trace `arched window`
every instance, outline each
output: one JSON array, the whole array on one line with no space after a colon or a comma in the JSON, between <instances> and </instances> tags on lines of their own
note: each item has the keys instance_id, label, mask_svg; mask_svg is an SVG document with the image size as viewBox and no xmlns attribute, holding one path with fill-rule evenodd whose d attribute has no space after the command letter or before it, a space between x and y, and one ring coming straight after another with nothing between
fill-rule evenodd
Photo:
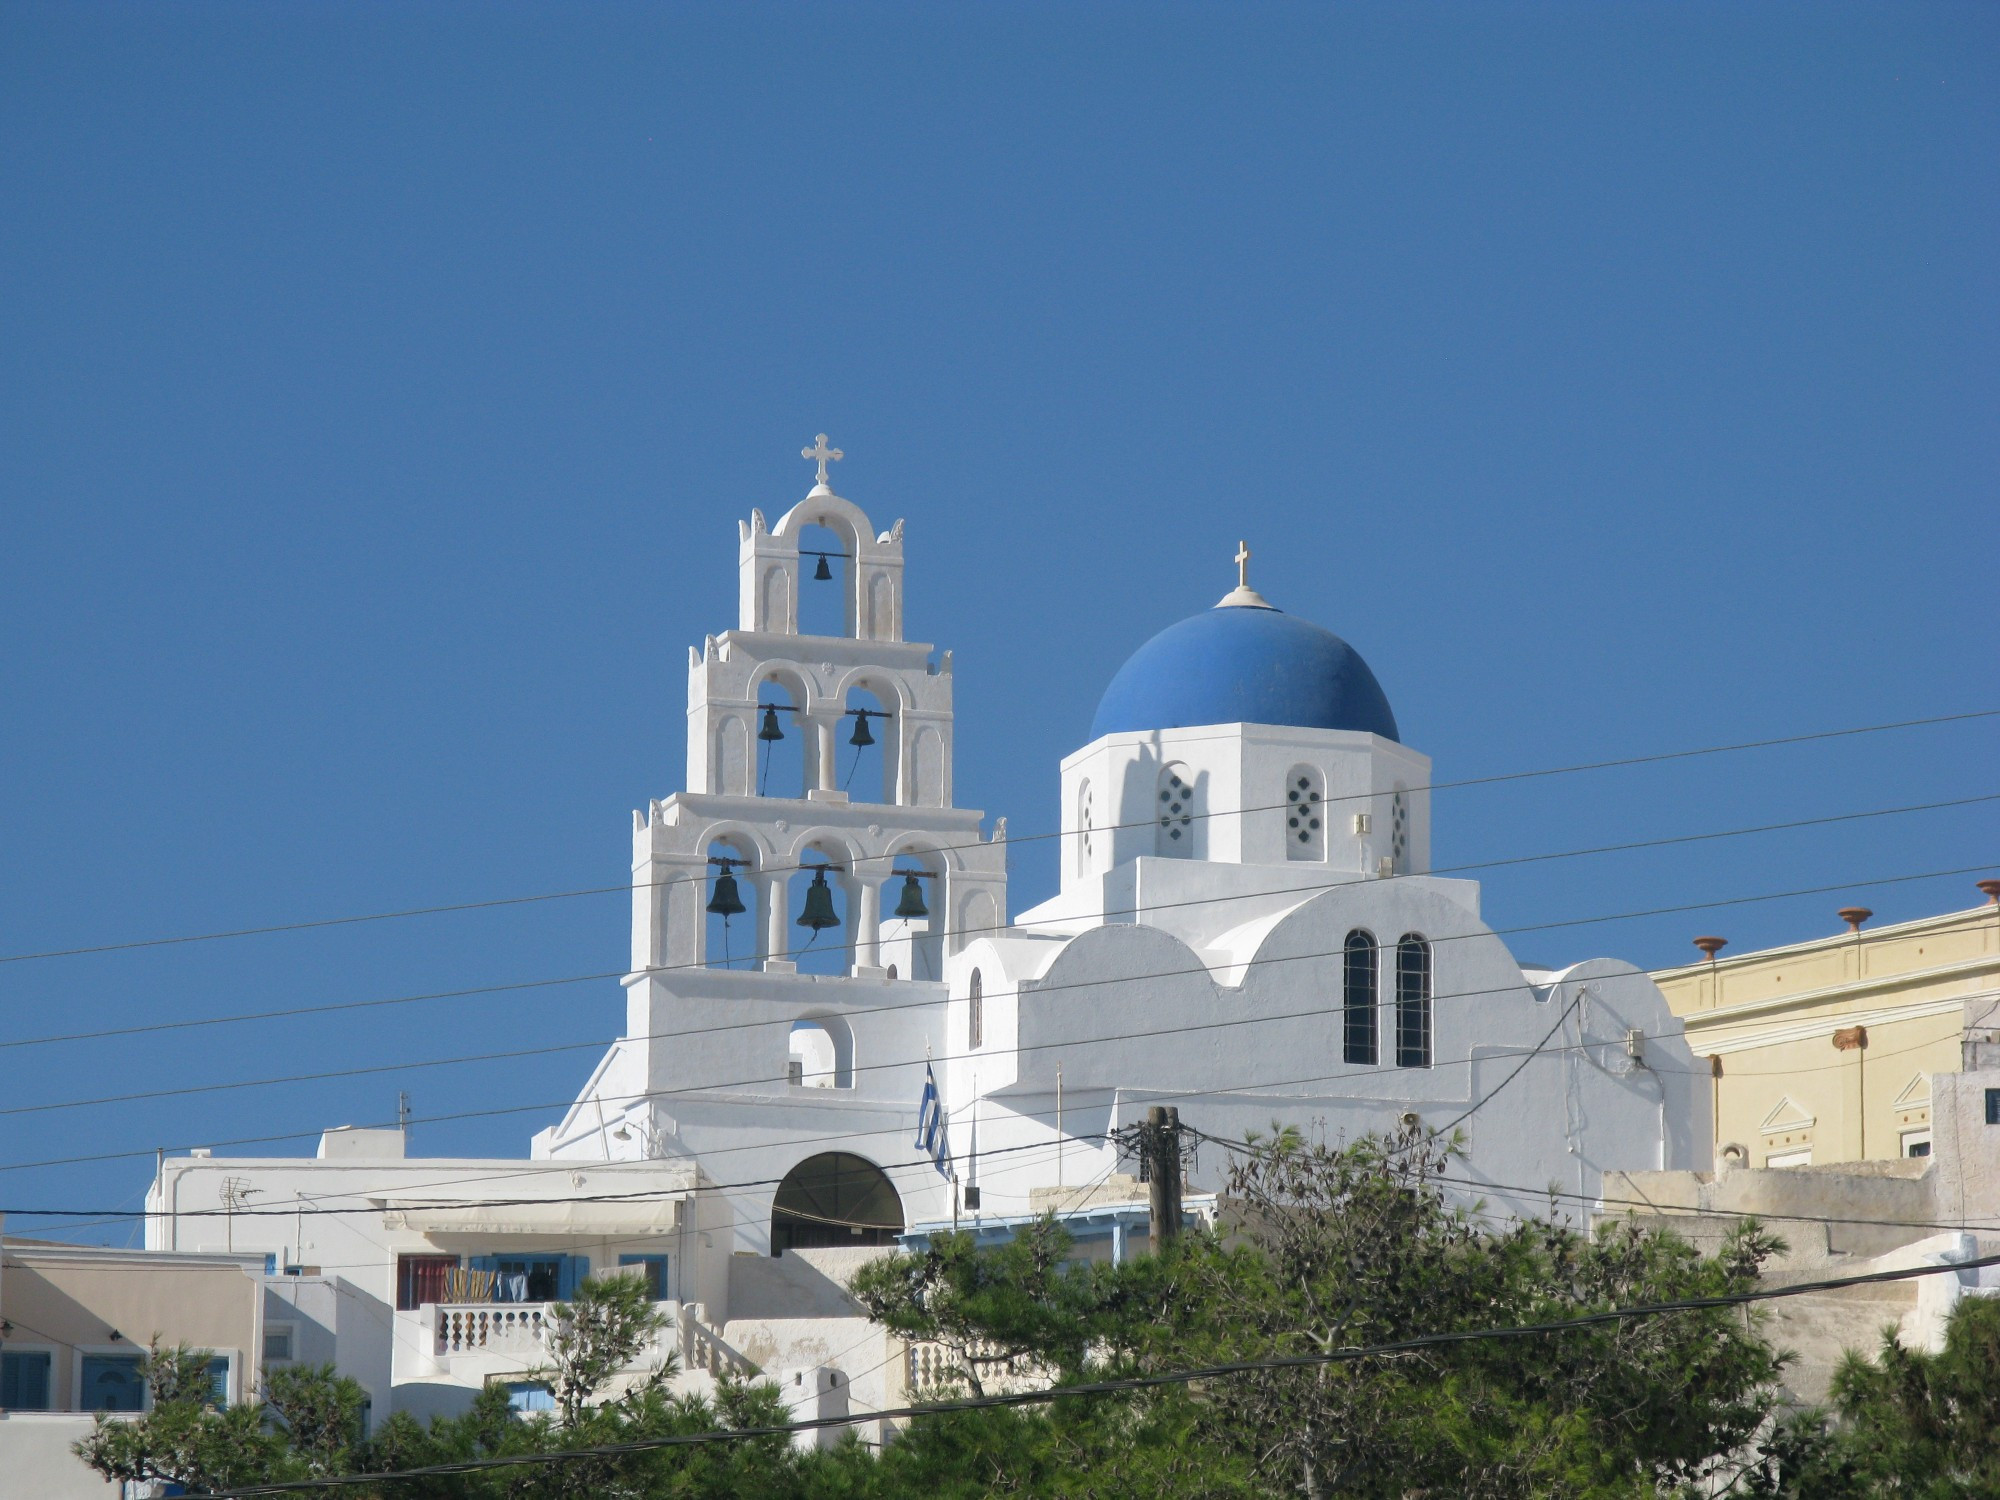
<instances>
[{"instance_id":1,"label":"arched window","mask_svg":"<svg viewBox=\"0 0 2000 1500\"><path fill-rule=\"evenodd\" d=\"M983 984L981 971L975 967L971 973L968 992L968 1049L979 1049L983 1044Z\"/></svg>"},{"instance_id":2,"label":"arched window","mask_svg":"<svg viewBox=\"0 0 2000 1500\"><path fill-rule=\"evenodd\" d=\"M1159 854L1172 857L1188 857L1192 853L1196 796L1192 778L1185 766L1174 764L1162 768L1159 776L1156 809L1156 849Z\"/></svg>"},{"instance_id":3,"label":"arched window","mask_svg":"<svg viewBox=\"0 0 2000 1500\"><path fill-rule=\"evenodd\" d=\"M851 871L848 851L829 840L812 839L800 849L799 865L790 878L791 921L787 924L787 949L781 956L793 961L798 972L840 977L850 973L854 963L856 936L854 924L857 882Z\"/></svg>"},{"instance_id":4,"label":"arched window","mask_svg":"<svg viewBox=\"0 0 2000 1500\"><path fill-rule=\"evenodd\" d=\"M850 637L855 635L852 594L852 548L841 533L822 524L809 524L799 528L800 563L797 575L800 579L797 607L797 632L803 636Z\"/></svg>"},{"instance_id":5,"label":"arched window","mask_svg":"<svg viewBox=\"0 0 2000 1500\"><path fill-rule=\"evenodd\" d=\"M747 839L732 836L712 841L708 847L709 865L704 907L704 961L708 967L754 969L759 966L764 928L761 910L763 883L757 872L756 850Z\"/></svg>"},{"instance_id":6,"label":"arched window","mask_svg":"<svg viewBox=\"0 0 2000 1500\"><path fill-rule=\"evenodd\" d=\"M1400 938L1396 952L1396 1062L1399 1067L1428 1068L1432 1061L1432 992L1431 951L1425 939L1419 934L1409 933Z\"/></svg>"},{"instance_id":7,"label":"arched window","mask_svg":"<svg viewBox=\"0 0 2000 1500\"><path fill-rule=\"evenodd\" d=\"M1377 977L1377 944L1370 933L1357 929L1347 935L1344 946L1343 989L1343 1059L1348 1064L1373 1065L1378 1062Z\"/></svg>"},{"instance_id":8,"label":"arched window","mask_svg":"<svg viewBox=\"0 0 2000 1500\"><path fill-rule=\"evenodd\" d=\"M895 803L900 776L901 724L896 714L897 696L888 686L862 681L848 687L834 737L834 756L839 775L837 783L856 802Z\"/></svg>"},{"instance_id":9,"label":"arched window","mask_svg":"<svg viewBox=\"0 0 2000 1500\"><path fill-rule=\"evenodd\" d=\"M814 732L801 711L806 701L802 685L788 676L767 675L754 686L754 722L755 772L752 784L757 794L787 798L802 797L809 786L807 776L809 761L806 741Z\"/></svg>"},{"instance_id":10,"label":"arched window","mask_svg":"<svg viewBox=\"0 0 2000 1500\"><path fill-rule=\"evenodd\" d=\"M892 1245L905 1223L900 1197L881 1168L859 1155L839 1152L813 1156L787 1172L774 1197L771 1226L771 1248L774 1256L787 1249Z\"/></svg>"},{"instance_id":11,"label":"arched window","mask_svg":"<svg viewBox=\"0 0 2000 1500\"><path fill-rule=\"evenodd\" d=\"M793 1023L789 1039L788 1078L791 1083L808 1087L853 1088L853 1048L851 1031L839 1017L807 1018Z\"/></svg>"},{"instance_id":12,"label":"arched window","mask_svg":"<svg viewBox=\"0 0 2000 1500\"><path fill-rule=\"evenodd\" d=\"M1315 767L1300 765L1292 768L1287 778L1284 803L1286 844L1288 860L1324 861L1326 853L1324 782L1320 772Z\"/></svg>"}]
</instances>

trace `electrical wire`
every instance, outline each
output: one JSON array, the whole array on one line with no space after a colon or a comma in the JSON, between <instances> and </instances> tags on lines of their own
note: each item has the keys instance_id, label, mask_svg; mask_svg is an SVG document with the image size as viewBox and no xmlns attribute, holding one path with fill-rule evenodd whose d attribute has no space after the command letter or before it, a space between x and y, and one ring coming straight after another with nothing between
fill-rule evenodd
<instances>
[{"instance_id":1,"label":"electrical wire","mask_svg":"<svg viewBox=\"0 0 2000 1500\"><path fill-rule=\"evenodd\" d=\"M1733 898L1685 906L1562 921L1554 923L1444 936L1427 940L1434 946L1449 942L1528 931L1628 919L1676 911L1742 904L1834 890L1845 890L1966 873L1965 868L1863 882L1845 882L1838 885L1765 895ZM144 1092L91 1101L68 1101L39 1106L14 1106L13 1112L79 1107L86 1104L134 1101L160 1097L212 1092L236 1088L308 1081L320 1075L298 1075L287 1078L198 1086L187 1089ZM411 1118L407 1123L436 1123L574 1107L577 1101L572 1098L536 1104L505 1106ZM1036 986L1030 993L1041 995L1074 988L1086 988L1210 972L1205 965L1197 964L1194 968ZM137 1157L168 1148L155 1147L43 1160L0 1164L0 1172ZM633 1100L674 1096L789 1081L772 1075L725 1084L694 1085L683 1089L657 1091L631 1096ZM524 1055L517 1052L452 1059L440 1059L414 1064L379 1065L368 1069L344 1070L331 1076L341 1077ZM211 1141L205 1145L242 1145L308 1139L323 1132L317 1129ZM611 1043L591 1042L525 1049L525 1053L540 1054L618 1044L622 1041L661 1039L691 1035L695 1032L665 1032L656 1037L618 1038ZM1129 1034L1130 1037L1209 1029L1219 1026L1254 1024L1261 1018L1243 1017L1220 1022L1200 1023ZM1341 949L1252 959L1244 966L1340 957ZM1515 993L1527 983L1508 985L1489 990L1454 992L1435 999L1460 999L1482 994ZM1085 1046L1122 1038L1106 1037L1052 1044L1034 1044L1017 1050L1032 1050L1046 1045ZM914 1066L914 1062L862 1064L852 1071L872 1071ZM873 1009L893 1010L909 1008L898 1005L873 1008L858 1008L848 1014L864 1014ZM1302 1012L1298 1015L1332 1014L1332 1006L1323 1011ZM1355 1075L1351 1072L1324 1077L1344 1079ZM1880 940L1875 934L1856 939L1865 942ZM1176 1097L1175 1091L1160 1091L1162 1097ZM732 1029L724 1026L709 1031ZM1369 1071L1392 1071L1386 1068ZM735 1023L741 1025L765 1023Z\"/></svg>"},{"instance_id":2,"label":"electrical wire","mask_svg":"<svg viewBox=\"0 0 2000 1500\"><path fill-rule=\"evenodd\" d=\"M1482 1108L1514 1081L1536 1056L1541 1055L1580 1004L1588 987L1579 985L1575 994L1539 1043L1524 1056L1500 1083L1479 1098L1440 1129L1440 1133L1449 1133Z\"/></svg>"},{"instance_id":3,"label":"electrical wire","mask_svg":"<svg viewBox=\"0 0 2000 1500\"><path fill-rule=\"evenodd\" d=\"M1646 1199L1584 1194L1557 1189L1552 1186L1536 1187L1437 1172L1427 1174L1432 1181L1524 1198L1555 1198L1590 1206L1609 1204L1648 1209L1661 1218L1689 1217L1730 1218L1752 1222L1779 1221L1825 1224L1830 1226L1927 1229L1939 1231L2000 1231L2000 1220L1940 1220L1806 1214L1662 1204ZM1256 1156L1264 1149L1252 1143L1222 1138L1183 1121L1182 1132L1234 1156ZM1606 1169L1604 1175L1629 1175L1633 1169ZM1434 1132L1439 1137L1446 1135L1449 1125Z\"/></svg>"},{"instance_id":4,"label":"electrical wire","mask_svg":"<svg viewBox=\"0 0 2000 1500\"><path fill-rule=\"evenodd\" d=\"M364 1000L343 1001L238 1014L0 1040L0 1051L23 1048L402 1005L627 978L632 971L620 969ZM1903 815L2000 800L2000 792L1958 799L1755 826L1498 859L1375 879L1372 883L1439 878L1478 870L1746 836L1863 819ZM1097 922L1159 911L1296 894L1308 895L1362 883L1351 879L1151 903L1142 908L1110 908L1058 918L1060 923ZM645 975L716 970L713 962L702 961L650 967ZM998 922L986 926L957 929L960 937L1007 932L1019 924ZM813 945L809 943L775 956L794 960Z\"/></svg>"},{"instance_id":5,"label":"electrical wire","mask_svg":"<svg viewBox=\"0 0 2000 1500\"><path fill-rule=\"evenodd\" d=\"M610 1166L631 1166L630 1162L560 1160L483 1176L457 1176L425 1183L402 1183L367 1189L351 1189L300 1196L319 1205L332 1198L368 1199L405 1195L428 1188L558 1172L566 1174ZM720 1184L696 1183L684 1189L651 1189L623 1195L542 1195L522 1200L435 1200L425 1207L469 1207L625 1201L678 1193L727 1192L777 1184L783 1179L765 1179L748 1182ZM1135 1102L1142 1099L1215 1097L1337 1081L1346 1082L1360 1075L1408 1071L1397 1067L1382 1066L1282 1080L1262 1080L1252 1084L1184 1090L1130 1089ZM84 1228L168 1215L145 1209L41 1209L13 1207L0 1212L21 1217L71 1218L86 1215L84 1222L69 1227ZM1990 1225L1978 1220L1941 1221L1741 1213L1742 1217L1822 1219L1832 1223L1940 1229L2000 1228L2000 1220ZM709 1149L701 1154L704 1161L748 1150L790 1149L858 1140L879 1132L844 1131L821 1135ZM1533 1197L1556 1196L1588 1204L1615 1201L1606 1198L1471 1179L1447 1179L1463 1185ZM372 1212L372 1206L359 1203L343 1207L315 1207L303 1209L303 1216L312 1217ZM1440 1068L1520 1054L1505 1049L1488 1049L1477 1055L1432 1065ZM238 1215L282 1217L301 1214L296 1204L259 1210L235 1209ZM1616 1045L1601 1043L1525 1050L1530 1057L1537 1051L1549 1056L1583 1052L1587 1056L1592 1046ZM1236 1152L1252 1149L1185 1125L1202 1140ZM1742 1076L1788 1076L1801 1071L1820 1071L1845 1065L1835 1063ZM228 1209L201 1210L178 1209L171 1217L228 1216ZM1043 1142L1024 1147L997 1148L979 1153L982 1158L1037 1146L1058 1150L1061 1143ZM1666 1069L1651 1063L1648 1070L1705 1077L1705 1069ZM1927 1041L1881 1055L1886 1057L1927 1048L1934 1044ZM520 1106L508 1113L537 1108L555 1108L574 1101L564 1100L541 1106ZM1088 1142L1102 1137L1065 1135L1064 1141ZM889 1170L926 1164L929 1157L916 1162L891 1164ZM970 1101L947 1113L960 1117L972 1107ZM1645 1207L1644 1200L1615 1200ZM1699 1210L1704 1213L1737 1212L1721 1210ZM634 1095L633 1102L652 1096ZM1447 1130L1467 1117L1462 1114ZM217 1163L226 1169L227 1157Z\"/></svg>"},{"instance_id":6,"label":"electrical wire","mask_svg":"<svg viewBox=\"0 0 2000 1500\"><path fill-rule=\"evenodd\" d=\"M277 1205L260 1208L231 1208L158 1210L6 1209L8 1215L59 1217L92 1215L113 1217L196 1218L320 1217L375 1212L424 1211L605 1203L639 1203L688 1197L700 1192L726 1192L781 1185L785 1178L781 1176L730 1183L690 1183L683 1187L652 1187L625 1192L466 1199L424 1199L387 1210L374 1205L344 1207ZM1055 1141L1038 1141L980 1151L980 1159L1033 1151L1054 1152ZM347 1190L336 1196L397 1198L416 1189L393 1184L377 1190ZM873 1168L883 1173L933 1165L931 1157L925 1156ZM1105 1140L1102 1134L1065 1137L1068 1142ZM565 1163L565 1171L585 1166L601 1167L620 1163ZM842 1132L825 1140L853 1139L858 1132ZM827 1220L845 1225L854 1221Z\"/></svg>"},{"instance_id":7,"label":"electrical wire","mask_svg":"<svg viewBox=\"0 0 2000 1500\"><path fill-rule=\"evenodd\" d=\"M0 964L24 962L269 935L562 900L705 881L703 874L670 877L661 881L597 886L467 902L443 903L387 911L0 955ZM1434 792L1673 761L1998 717L2000 708L1995 708L1592 762L1436 782L1404 789L1407 793ZM1107 832L1152 825L1151 817L1089 830L1063 828L1010 838L1010 843L1030 843L1073 836L1081 832ZM1245 816L1257 812L1284 810L1286 803L1190 814L1201 819ZM957 852L987 846L987 841L976 839L968 843L936 846L927 852ZM1373 792L1329 796L1323 805L1376 798ZM793 873L810 867L802 863L767 866L758 874Z\"/></svg>"},{"instance_id":8,"label":"electrical wire","mask_svg":"<svg viewBox=\"0 0 2000 1500\"><path fill-rule=\"evenodd\" d=\"M663 1040L771 1024L766 1020L627 1037L535 1046L492 1052L152 1090L0 1108L0 1117L235 1091L474 1064L609 1047L621 1041ZM1679 913L1940 878L1986 868L1981 865L1743 897L1425 938L1432 948L1451 943ZM1039 996L1080 988L1092 989L1141 981L1214 974L1212 968L1199 961L1191 967L1037 985L1023 992ZM1254 955L1242 963L1244 969L1339 957L1344 950L1317 950L1300 954ZM685 1090L661 1091L660 1095L743 1087L786 1081L778 1077L763 1076L726 1083L708 1084ZM930 1003L921 999L877 1007L860 1007L842 1014L854 1015L907 1010ZM1205 1028L1212 1022L1189 1027L1173 1027L1100 1040L1115 1040ZM857 1065L853 1072L898 1069L912 1064L899 1061ZM1527 985L1525 978L1520 984L1501 987L1497 992L1506 994ZM1259 1017L1232 1018L1232 1024L1254 1024ZM1464 994L1435 998L1466 998Z\"/></svg>"}]
</instances>

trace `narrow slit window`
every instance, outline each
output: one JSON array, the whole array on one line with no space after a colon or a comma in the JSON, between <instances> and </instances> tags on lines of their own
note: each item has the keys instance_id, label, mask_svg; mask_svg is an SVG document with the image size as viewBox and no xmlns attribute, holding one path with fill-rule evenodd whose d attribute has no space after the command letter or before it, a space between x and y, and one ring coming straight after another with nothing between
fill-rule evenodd
<instances>
[{"instance_id":1,"label":"narrow slit window","mask_svg":"<svg viewBox=\"0 0 2000 1500\"><path fill-rule=\"evenodd\" d=\"M1396 1059L1398 1067L1427 1068L1432 1064L1432 992L1431 951L1424 937L1413 933L1404 935L1398 944L1396 958Z\"/></svg>"},{"instance_id":2,"label":"narrow slit window","mask_svg":"<svg viewBox=\"0 0 2000 1500\"><path fill-rule=\"evenodd\" d=\"M1356 929L1348 934L1344 947L1343 988L1343 1059L1347 1064L1373 1065L1378 1061L1377 1016L1377 946L1371 934Z\"/></svg>"}]
</instances>

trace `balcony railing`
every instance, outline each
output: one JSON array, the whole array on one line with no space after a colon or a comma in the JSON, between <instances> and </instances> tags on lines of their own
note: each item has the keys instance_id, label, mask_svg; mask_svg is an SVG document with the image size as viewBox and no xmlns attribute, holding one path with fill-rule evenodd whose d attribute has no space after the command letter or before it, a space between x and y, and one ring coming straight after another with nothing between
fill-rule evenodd
<instances>
[{"instance_id":1,"label":"balcony railing","mask_svg":"<svg viewBox=\"0 0 2000 1500\"><path fill-rule=\"evenodd\" d=\"M548 1303L480 1303L476 1304L435 1304L432 1309L435 1319L436 1353L441 1356L483 1351L530 1354L540 1350L545 1334Z\"/></svg>"},{"instance_id":2,"label":"balcony railing","mask_svg":"<svg viewBox=\"0 0 2000 1500\"><path fill-rule=\"evenodd\" d=\"M758 1367L739 1351L724 1341L720 1334L706 1322L706 1308L700 1304L687 1304L679 1312L680 1353L683 1370L702 1371L717 1377L728 1375L746 1379L753 1378L759 1373Z\"/></svg>"},{"instance_id":3,"label":"balcony railing","mask_svg":"<svg viewBox=\"0 0 2000 1500\"><path fill-rule=\"evenodd\" d=\"M533 1361L542 1356L549 1327L549 1303L427 1303L421 1314L433 1330L435 1355L442 1357L485 1352ZM666 1321L648 1358L678 1353L683 1370L747 1378L756 1376L759 1367L725 1341L707 1321L707 1309L700 1304L658 1303Z\"/></svg>"},{"instance_id":4,"label":"balcony railing","mask_svg":"<svg viewBox=\"0 0 2000 1500\"><path fill-rule=\"evenodd\" d=\"M965 1354L974 1364L980 1383L988 1393L1009 1393L1041 1388L1053 1382L1054 1374L1027 1357L1000 1358L1001 1346L976 1339L965 1346ZM936 1392L961 1387L964 1383L964 1370L951 1350L941 1343L917 1343L907 1346L905 1380L911 1392Z\"/></svg>"}]
</instances>

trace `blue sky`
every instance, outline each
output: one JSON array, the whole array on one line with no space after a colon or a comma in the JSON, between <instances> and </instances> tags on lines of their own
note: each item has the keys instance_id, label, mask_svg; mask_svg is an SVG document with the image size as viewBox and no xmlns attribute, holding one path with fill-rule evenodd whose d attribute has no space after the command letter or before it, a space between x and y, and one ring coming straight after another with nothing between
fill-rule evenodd
<instances>
[{"instance_id":1,"label":"blue sky","mask_svg":"<svg viewBox=\"0 0 2000 1500\"><path fill-rule=\"evenodd\" d=\"M733 622L736 518L785 510L811 483L797 448L824 430L847 452L838 483L881 524L907 517L910 633L956 652L960 802L1007 815L1016 840L1055 826L1055 762L1081 741L1103 682L1139 641L1224 592L1241 535L1264 593L1354 642L1442 780L2000 706L1994 607L2000 10L1951 5L925 6L7 5L0 26L0 954L614 883L626 876L630 809L681 787L686 646ZM287 1020L0 1051L1 1166L382 1120L406 1087L418 1117L569 1098L623 1018L622 991L605 981ZM600 898L0 967L0 1039L614 971L626 958L623 902ZM1896 919L1973 904L1972 875L1867 889L1864 880L2000 861L1992 805L1492 872L1485 912L1500 927L1854 882L1838 893L1513 938L1524 958L1682 961L1699 930L1750 946L1827 932L1850 900ZM2000 730L1990 721L1438 794L1435 861L1447 865L1992 793ZM0 1205L134 1205L150 1171L145 1157L0 1173ZM49 1110L39 1105L477 1052L548 1048L511 1061ZM419 1126L422 1152L519 1152L554 1110ZM1015 843L1015 906L1051 888L1047 845Z\"/></svg>"}]
</instances>

